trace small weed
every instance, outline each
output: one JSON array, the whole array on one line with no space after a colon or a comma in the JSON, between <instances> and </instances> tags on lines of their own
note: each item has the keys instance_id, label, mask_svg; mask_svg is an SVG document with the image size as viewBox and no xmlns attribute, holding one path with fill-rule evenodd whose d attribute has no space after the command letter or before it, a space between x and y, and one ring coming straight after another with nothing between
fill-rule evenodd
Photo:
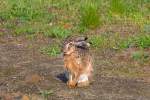
<instances>
[{"instance_id":1,"label":"small weed","mask_svg":"<svg viewBox=\"0 0 150 100\"><path fill-rule=\"evenodd\" d=\"M96 3L86 0L87 1L82 4L81 5L80 9L81 19L80 17L81 21L81 24L86 27L89 28L95 28L99 26L100 24L100 17L98 13L98 8L96 4Z\"/></svg>"},{"instance_id":2,"label":"small weed","mask_svg":"<svg viewBox=\"0 0 150 100\"><path fill-rule=\"evenodd\" d=\"M132 53L132 58L135 60L143 60L141 59L146 60L149 56L149 54L147 52L141 51L137 51Z\"/></svg>"},{"instance_id":3,"label":"small weed","mask_svg":"<svg viewBox=\"0 0 150 100\"><path fill-rule=\"evenodd\" d=\"M53 91L51 90L42 90L44 91L40 91L40 93L44 99L44 100L48 100L48 96L53 94Z\"/></svg>"},{"instance_id":4,"label":"small weed","mask_svg":"<svg viewBox=\"0 0 150 100\"><path fill-rule=\"evenodd\" d=\"M146 34L144 34L146 35L142 34L133 38L135 39L132 41L134 41L136 46L142 48L146 48L150 47L150 35Z\"/></svg>"},{"instance_id":5,"label":"small weed","mask_svg":"<svg viewBox=\"0 0 150 100\"><path fill-rule=\"evenodd\" d=\"M135 51L137 52L132 53L132 57L134 60L138 60L142 58L143 56L143 52L139 51Z\"/></svg>"},{"instance_id":6,"label":"small weed","mask_svg":"<svg viewBox=\"0 0 150 100\"><path fill-rule=\"evenodd\" d=\"M47 55L52 56L56 56L60 54L61 53L60 48L58 45L51 45L53 46L49 46L40 48L40 52Z\"/></svg>"},{"instance_id":7,"label":"small weed","mask_svg":"<svg viewBox=\"0 0 150 100\"><path fill-rule=\"evenodd\" d=\"M133 46L132 43L132 38L129 38L125 39L120 40L120 42L118 42L117 46L118 44L118 48L122 49L132 47Z\"/></svg>"}]
</instances>

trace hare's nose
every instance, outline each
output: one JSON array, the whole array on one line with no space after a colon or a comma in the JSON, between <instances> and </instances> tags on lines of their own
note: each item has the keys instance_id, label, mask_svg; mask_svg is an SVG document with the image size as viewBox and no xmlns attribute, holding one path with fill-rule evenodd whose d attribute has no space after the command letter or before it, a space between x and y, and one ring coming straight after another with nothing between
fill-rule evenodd
<instances>
[{"instance_id":1,"label":"hare's nose","mask_svg":"<svg viewBox=\"0 0 150 100\"><path fill-rule=\"evenodd\" d=\"M67 55L67 52L63 52L63 56Z\"/></svg>"},{"instance_id":2,"label":"hare's nose","mask_svg":"<svg viewBox=\"0 0 150 100\"><path fill-rule=\"evenodd\" d=\"M66 54L68 52L64 50L63 53Z\"/></svg>"},{"instance_id":3,"label":"hare's nose","mask_svg":"<svg viewBox=\"0 0 150 100\"><path fill-rule=\"evenodd\" d=\"M65 54L68 53L64 51L63 53Z\"/></svg>"}]
</instances>

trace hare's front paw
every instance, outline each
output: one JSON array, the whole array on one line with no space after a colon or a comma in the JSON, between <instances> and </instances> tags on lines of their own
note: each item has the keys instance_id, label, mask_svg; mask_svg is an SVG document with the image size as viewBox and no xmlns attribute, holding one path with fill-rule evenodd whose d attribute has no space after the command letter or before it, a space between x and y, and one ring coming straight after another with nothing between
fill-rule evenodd
<instances>
[{"instance_id":1,"label":"hare's front paw","mask_svg":"<svg viewBox=\"0 0 150 100\"><path fill-rule=\"evenodd\" d=\"M68 81L67 84L68 87L71 88L75 88L76 87L76 83L72 81Z\"/></svg>"}]
</instances>

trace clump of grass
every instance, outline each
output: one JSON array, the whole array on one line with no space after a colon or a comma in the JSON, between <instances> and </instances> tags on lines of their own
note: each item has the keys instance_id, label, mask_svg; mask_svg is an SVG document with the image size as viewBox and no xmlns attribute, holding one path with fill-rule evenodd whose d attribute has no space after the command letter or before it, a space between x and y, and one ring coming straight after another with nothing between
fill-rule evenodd
<instances>
[{"instance_id":1,"label":"clump of grass","mask_svg":"<svg viewBox=\"0 0 150 100\"><path fill-rule=\"evenodd\" d=\"M51 90L41 90L40 93L44 99L44 100L48 100L48 96L53 94L53 91Z\"/></svg>"},{"instance_id":2,"label":"clump of grass","mask_svg":"<svg viewBox=\"0 0 150 100\"><path fill-rule=\"evenodd\" d=\"M16 27L15 30L14 35L18 35L25 34L31 35L36 33L37 29L32 28L34 27L24 26L24 25L20 27Z\"/></svg>"},{"instance_id":3,"label":"clump of grass","mask_svg":"<svg viewBox=\"0 0 150 100\"><path fill-rule=\"evenodd\" d=\"M132 53L131 57L135 60L146 60L149 56L149 54L143 51L136 51Z\"/></svg>"},{"instance_id":4,"label":"clump of grass","mask_svg":"<svg viewBox=\"0 0 150 100\"><path fill-rule=\"evenodd\" d=\"M148 34L143 35L145 34L141 34L141 35L134 37L133 41L134 41L136 46L142 48L146 48L150 47L150 35Z\"/></svg>"},{"instance_id":5,"label":"clump of grass","mask_svg":"<svg viewBox=\"0 0 150 100\"><path fill-rule=\"evenodd\" d=\"M95 2L92 2L87 0L82 4L81 5L80 9L81 19L80 17L81 23L82 25L88 28L95 28L99 26L101 22L100 21L100 17L98 13L98 7Z\"/></svg>"},{"instance_id":6,"label":"clump of grass","mask_svg":"<svg viewBox=\"0 0 150 100\"><path fill-rule=\"evenodd\" d=\"M139 34L141 35L132 36L134 37L129 37L125 39L123 39L118 43L118 47L122 49L132 47L146 48L149 48L150 46L150 35L148 34Z\"/></svg>"},{"instance_id":7,"label":"clump of grass","mask_svg":"<svg viewBox=\"0 0 150 100\"><path fill-rule=\"evenodd\" d=\"M125 8L124 3L120 0L112 0L110 6L110 10L115 13L123 14L125 12Z\"/></svg>"},{"instance_id":8,"label":"clump of grass","mask_svg":"<svg viewBox=\"0 0 150 100\"><path fill-rule=\"evenodd\" d=\"M105 41L105 38L102 36L92 36L91 38L90 36L89 42L90 42L92 47L95 48L99 48L103 46Z\"/></svg>"},{"instance_id":9,"label":"clump of grass","mask_svg":"<svg viewBox=\"0 0 150 100\"><path fill-rule=\"evenodd\" d=\"M52 56L56 56L60 54L61 52L60 47L57 45L51 45L49 46L40 48L40 52L47 55Z\"/></svg>"},{"instance_id":10,"label":"clump of grass","mask_svg":"<svg viewBox=\"0 0 150 100\"><path fill-rule=\"evenodd\" d=\"M123 39L119 41L121 42L118 42L117 46L119 47L117 48L123 49L128 48L133 46L132 42L132 38L128 37L130 38Z\"/></svg>"},{"instance_id":11,"label":"clump of grass","mask_svg":"<svg viewBox=\"0 0 150 100\"><path fill-rule=\"evenodd\" d=\"M56 26L54 27L53 27L46 32L44 33L46 37L47 36L55 38L66 38L69 34L70 36L71 31L63 28L64 27Z\"/></svg>"},{"instance_id":12,"label":"clump of grass","mask_svg":"<svg viewBox=\"0 0 150 100\"><path fill-rule=\"evenodd\" d=\"M150 33L150 24L145 24L143 27L143 32L148 33Z\"/></svg>"}]
</instances>

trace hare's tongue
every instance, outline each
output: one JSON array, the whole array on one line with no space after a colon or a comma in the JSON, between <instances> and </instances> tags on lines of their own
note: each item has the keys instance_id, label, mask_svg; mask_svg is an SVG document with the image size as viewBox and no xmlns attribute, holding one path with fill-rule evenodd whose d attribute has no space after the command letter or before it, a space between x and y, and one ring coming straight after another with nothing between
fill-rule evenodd
<instances>
[{"instance_id":1,"label":"hare's tongue","mask_svg":"<svg viewBox=\"0 0 150 100\"><path fill-rule=\"evenodd\" d=\"M78 83L88 81L88 76L85 74L81 74L83 75L80 75L78 82Z\"/></svg>"}]
</instances>

